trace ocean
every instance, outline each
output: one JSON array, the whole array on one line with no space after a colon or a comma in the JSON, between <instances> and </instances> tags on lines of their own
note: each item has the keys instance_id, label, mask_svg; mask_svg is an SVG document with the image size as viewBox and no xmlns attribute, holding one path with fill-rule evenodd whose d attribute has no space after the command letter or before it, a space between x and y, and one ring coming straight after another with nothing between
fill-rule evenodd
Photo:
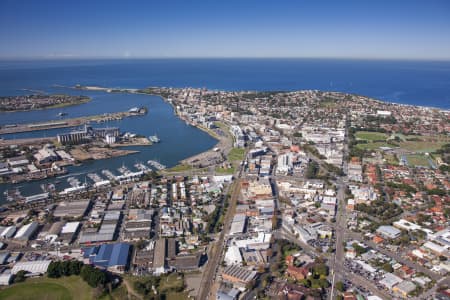
<instances>
[{"instance_id":1,"label":"ocean","mask_svg":"<svg viewBox=\"0 0 450 300\"><path fill-rule=\"evenodd\" d=\"M162 142L149 147L128 147L141 151L137 154L112 159L91 161L80 166L69 167L70 173L84 182L87 173L94 172L101 175L101 170L108 169L115 173L120 166L125 165L132 170L134 164L152 159L157 160L170 167L176 165L180 160L212 148L217 141L200 130L186 124L175 116L171 106L158 97L145 95L116 94L94 91L84 91L62 88L57 86L96 85L105 87L140 88L152 86L181 87L192 87L225 90L287 91L309 89L345 92L364 95L385 101L450 109L450 62L337 60L317 59L150 59L144 60L131 59L127 60L58 60L24 61L0 61L0 96L27 94L37 91L52 93L83 94L92 97L92 101L85 104L58 109L52 109L26 112L0 113L0 125L58 119L58 112L65 111L69 118L111 112L123 111L135 106L147 106L150 111L147 115L104 124L101 126L118 126L122 132L132 132L147 136L157 134ZM31 137L52 136L71 129L56 129L44 131L7 135L2 136L8 139ZM17 185L24 196L42 192L39 186L43 183L55 182L55 178ZM3 192L14 185L0 183L0 204L5 199ZM57 190L68 187L66 180L58 180Z\"/></svg>"},{"instance_id":2,"label":"ocean","mask_svg":"<svg viewBox=\"0 0 450 300\"><path fill-rule=\"evenodd\" d=\"M450 61L443 62L433 61L347 60L325 59L144 59L123 59L121 60L52 60L30 61L0 61L0 95L11 95L24 93L23 88L49 90L54 84L67 85L84 84L128 88L139 88L149 86L194 87L205 87L210 89L231 90L289 90L313 89L345 92L364 95L382 100L399 103L437 107L446 109L450 109Z\"/></svg>"}]
</instances>

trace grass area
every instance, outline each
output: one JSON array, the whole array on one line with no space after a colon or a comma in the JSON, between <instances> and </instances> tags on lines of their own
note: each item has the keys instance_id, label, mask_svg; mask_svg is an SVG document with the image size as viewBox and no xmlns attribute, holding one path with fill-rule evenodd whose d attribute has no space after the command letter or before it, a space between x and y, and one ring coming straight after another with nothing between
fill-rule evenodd
<instances>
[{"instance_id":1,"label":"grass area","mask_svg":"<svg viewBox=\"0 0 450 300\"><path fill-rule=\"evenodd\" d=\"M126 286L123 284L120 285L120 286L113 290L109 296L109 298L105 298L104 300L110 299L117 300L128 299L128 292Z\"/></svg>"},{"instance_id":2,"label":"grass area","mask_svg":"<svg viewBox=\"0 0 450 300\"><path fill-rule=\"evenodd\" d=\"M245 149L243 148L232 148L229 154L228 155L228 160L231 161L242 161L244 158L245 153Z\"/></svg>"},{"instance_id":3,"label":"grass area","mask_svg":"<svg viewBox=\"0 0 450 300\"><path fill-rule=\"evenodd\" d=\"M395 154L384 154L383 158L385 159L388 164L394 165L398 165L399 162Z\"/></svg>"},{"instance_id":4,"label":"grass area","mask_svg":"<svg viewBox=\"0 0 450 300\"><path fill-rule=\"evenodd\" d=\"M429 152L433 152L441 148L444 144L448 143L449 142L441 141L433 141L435 142L425 140L423 141L411 141L401 142L400 144L401 148L411 151L418 152L424 152L422 153Z\"/></svg>"},{"instance_id":5,"label":"grass area","mask_svg":"<svg viewBox=\"0 0 450 300\"><path fill-rule=\"evenodd\" d=\"M360 131L357 131L355 134L356 139L364 140L369 141L378 141L385 140L389 137L384 133L376 132Z\"/></svg>"},{"instance_id":6,"label":"grass area","mask_svg":"<svg viewBox=\"0 0 450 300\"><path fill-rule=\"evenodd\" d=\"M190 295L186 292L182 292L178 293L172 292L174 293L168 293L167 295L167 299L174 300L185 300L190 299L189 296Z\"/></svg>"},{"instance_id":7,"label":"grass area","mask_svg":"<svg viewBox=\"0 0 450 300\"><path fill-rule=\"evenodd\" d=\"M450 138L445 136L428 136L410 135L394 134L401 140L392 142L396 144L402 149L414 152L423 153L430 153L435 151L441 148L445 144L450 142ZM387 134L376 132L359 131L355 133L356 140L365 141L367 142L357 144L356 147L363 150L376 150L382 147L387 147L396 148L396 146L383 141L388 138Z\"/></svg>"},{"instance_id":8,"label":"grass area","mask_svg":"<svg viewBox=\"0 0 450 300\"><path fill-rule=\"evenodd\" d=\"M214 124L219 128L226 134L229 133L229 126L228 126L222 122L216 121Z\"/></svg>"},{"instance_id":9,"label":"grass area","mask_svg":"<svg viewBox=\"0 0 450 300\"><path fill-rule=\"evenodd\" d=\"M181 164L177 165L171 168L164 170L167 172L178 172L187 171L192 169L192 166L184 164Z\"/></svg>"},{"instance_id":10,"label":"grass area","mask_svg":"<svg viewBox=\"0 0 450 300\"><path fill-rule=\"evenodd\" d=\"M0 299L5 299L14 300L12 299L22 300L31 299L29 300L39 299L54 300L52 299L67 300L74 299L71 295L68 289L63 286L53 283L32 283L34 284L21 285L17 285L0 292Z\"/></svg>"},{"instance_id":11,"label":"grass area","mask_svg":"<svg viewBox=\"0 0 450 300\"><path fill-rule=\"evenodd\" d=\"M16 284L10 287L0 291L0 299L15 300L24 300L28 299L32 300L39 299L53 300L86 299L93 299L93 289L78 276L70 276L56 279L44 277L27 279L27 281L22 283Z\"/></svg>"},{"instance_id":12,"label":"grass area","mask_svg":"<svg viewBox=\"0 0 450 300\"><path fill-rule=\"evenodd\" d=\"M230 168L216 167L215 170L216 173L221 174L234 174L235 172L235 168L233 167Z\"/></svg>"},{"instance_id":13,"label":"grass area","mask_svg":"<svg viewBox=\"0 0 450 300\"><path fill-rule=\"evenodd\" d=\"M429 162L428 157L427 157L424 155L407 155L406 157L409 165L412 166L429 166Z\"/></svg>"},{"instance_id":14,"label":"grass area","mask_svg":"<svg viewBox=\"0 0 450 300\"><path fill-rule=\"evenodd\" d=\"M183 289L184 285L184 280L182 276L180 276L176 273L171 273L165 278L160 282L159 290L162 294L163 293L170 290L179 289ZM171 299L173 298L168 298Z\"/></svg>"},{"instance_id":15,"label":"grass area","mask_svg":"<svg viewBox=\"0 0 450 300\"><path fill-rule=\"evenodd\" d=\"M389 144L384 142L373 142L371 143L367 143L357 144L356 147L363 150L376 150L380 148L381 147L388 147L395 148L395 146Z\"/></svg>"}]
</instances>

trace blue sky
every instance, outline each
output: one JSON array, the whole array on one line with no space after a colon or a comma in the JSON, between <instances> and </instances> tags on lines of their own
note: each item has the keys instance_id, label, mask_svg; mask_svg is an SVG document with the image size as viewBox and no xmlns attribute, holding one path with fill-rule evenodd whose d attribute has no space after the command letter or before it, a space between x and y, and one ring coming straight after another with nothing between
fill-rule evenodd
<instances>
[{"instance_id":1,"label":"blue sky","mask_svg":"<svg viewBox=\"0 0 450 300\"><path fill-rule=\"evenodd\" d=\"M380 0L334 1L284 1L244 0L208 1L184 0L138 1L66 1L62 0L46 1L0 0L0 58L50 58L129 57L133 58L148 57L327 57L388 59L392 58L415 59L450 59L450 1Z\"/></svg>"}]
</instances>

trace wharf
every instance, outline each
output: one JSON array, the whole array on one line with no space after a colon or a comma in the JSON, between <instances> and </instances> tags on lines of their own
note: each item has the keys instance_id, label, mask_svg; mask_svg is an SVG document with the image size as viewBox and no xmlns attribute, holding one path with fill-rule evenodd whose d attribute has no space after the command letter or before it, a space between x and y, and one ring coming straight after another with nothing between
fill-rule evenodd
<instances>
[{"instance_id":1,"label":"wharf","mask_svg":"<svg viewBox=\"0 0 450 300\"><path fill-rule=\"evenodd\" d=\"M0 134L9 134L26 132L43 130L59 128L74 127L80 126L91 123L99 123L117 120L120 120L127 117L138 116L144 115L145 113L130 111L123 111L125 112L107 113L100 115L86 116L82 117L65 119L61 120L55 120L42 122L21 124L10 124L0 127Z\"/></svg>"}]
</instances>

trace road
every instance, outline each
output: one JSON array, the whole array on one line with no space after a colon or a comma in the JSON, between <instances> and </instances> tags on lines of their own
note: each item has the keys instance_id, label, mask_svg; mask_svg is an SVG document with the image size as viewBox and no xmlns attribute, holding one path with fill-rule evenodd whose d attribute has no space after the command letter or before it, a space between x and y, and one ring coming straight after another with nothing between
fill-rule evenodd
<instances>
[{"instance_id":1,"label":"road","mask_svg":"<svg viewBox=\"0 0 450 300\"><path fill-rule=\"evenodd\" d=\"M220 233L218 240L213 244L209 252L208 262L203 273L201 284L202 287L199 292L198 299L202 300L207 299L215 299L215 295L211 297L210 292L213 285L215 281L215 277L218 268L221 262L221 258L225 242L225 237L227 236L234 216L238 198L240 193L240 180L238 177L233 184L233 189L230 200L230 204L224 219L223 229Z\"/></svg>"},{"instance_id":2,"label":"road","mask_svg":"<svg viewBox=\"0 0 450 300\"><path fill-rule=\"evenodd\" d=\"M392 295L391 297L386 291L381 290L377 287L370 281L363 277L347 271L348 270L342 269L341 269L340 273L347 279L353 283L355 285L360 286L368 290L373 294L378 296L385 300L387 300L392 299Z\"/></svg>"},{"instance_id":3,"label":"road","mask_svg":"<svg viewBox=\"0 0 450 300\"><path fill-rule=\"evenodd\" d=\"M337 178L335 184L337 188L337 212L336 221L334 225L336 239L335 244L335 254L329 266L333 275L331 290L329 299L333 300L335 292L335 281L343 281L344 277L341 271L344 270L345 250L344 246L345 238L345 229L347 225L346 202L346 191L347 187L346 183L348 179L346 175ZM344 172L346 173L347 169L348 143L348 129L346 126L346 131L343 143L344 146L343 151L343 163L342 167Z\"/></svg>"},{"instance_id":4,"label":"road","mask_svg":"<svg viewBox=\"0 0 450 300\"><path fill-rule=\"evenodd\" d=\"M361 234L349 231L346 228L347 234L350 238L355 239L361 241L370 247L380 252L381 253L394 259L398 262L425 274L435 281L439 280L443 277L433 272L427 268L416 263L406 258L400 254L396 253L380 247L372 241L368 240L364 240Z\"/></svg>"},{"instance_id":5,"label":"road","mask_svg":"<svg viewBox=\"0 0 450 300\"><path fill-rule=\"evenodd\" d=\"M338 209L336 218L335 229L336 240L335 243L335 253L334 258L330 264L330 269L333 274L333 278L331 290L330 295L330 299L333 299L335 291L335 281L342 281L344 278L340 275L342 275L338 270L343 270L344 266L345 254L344 244L345 240L345 230L347 223L347 219L345 198L345 194L346 186L343 181L342 178L338 178L337 183L337 187L338 189L337 193Z\"/></svg>"}]
</instances>

